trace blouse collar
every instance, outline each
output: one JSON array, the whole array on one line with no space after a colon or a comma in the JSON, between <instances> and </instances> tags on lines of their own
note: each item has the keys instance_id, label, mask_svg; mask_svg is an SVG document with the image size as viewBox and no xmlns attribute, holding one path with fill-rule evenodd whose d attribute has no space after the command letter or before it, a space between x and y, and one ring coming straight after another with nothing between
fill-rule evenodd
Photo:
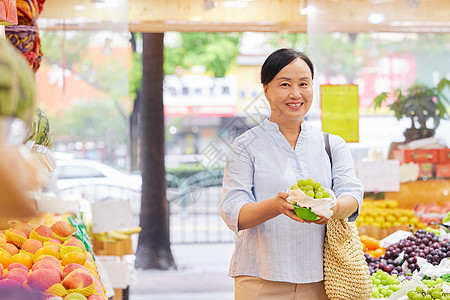
<instances>
[{"instance_id":1,"label":"blouse collar","mask_svg":"<svg viewBox=\"0 0 450 300\"><path fill-rule=\"evenodd\" d=\"M273 131L279 131L279 127L278 124L269 120L270 116L269 115L262 123L262 127L265 129ZM302 131L306 131L310 129L310 124L305 121L307 120L304 120L301 124L301 129Z\"/></svg>"}]
</instances>

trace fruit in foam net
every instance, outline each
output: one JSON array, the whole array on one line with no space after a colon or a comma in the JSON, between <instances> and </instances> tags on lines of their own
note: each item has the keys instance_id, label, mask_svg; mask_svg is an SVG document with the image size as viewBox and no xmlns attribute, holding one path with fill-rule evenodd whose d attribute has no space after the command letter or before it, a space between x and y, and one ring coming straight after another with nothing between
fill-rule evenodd
<instances>
[{"instance_id":1,"label":"fruit in foam net","mask_svg":"<svg viewBox=\"0 0 450 300\"><path fill-rule=\"evenodd\" d=\"M32 267L33 263L33 259L28 255L24 253L19 253L12 256L11 261L13 263L19 263L24 265L25 266L29 269Z\"/></svg>"},{"instance_id":2,"label":"fruit in foam net","mask_svg":"<svg viewBox=\"0 0 450 300\"><path fill-rule=\"evenodd\" d=\"M30 224L23 222L19 220L12 220L8 222L8 226L9 225L11 229L17 230L22 232L25 233L26 237L29 238L32 228Z\"/></svg>"},{"instance_id":3,"label":"fruit in foam net","mask_svg":"<svg viewBox=\"0 0 450 300\"><path fill-rule=\"evenodd\" d=\"M14 245L10 243L6 243L1 246L1 248L2 248L8 252L9 254L14 255L18 253L19 253L19 252L18 248Z\"/></svg>"},{"instance_id":4,"label":"fruit in foam net","mask_svg":"<svg viewBox=\"0 0 450 300\"><path fill-rule=\"evenodd\" d=\"M60 279L62 279L63 275L63 273L59 264L57 264L49 260L41 260L43 261L39 261L32 266L32 271L35 271L41 269L47 270L51 270L55 272L59 275Z\"/></svg>"},{"instance_id":5,"label":"fruit in foam net","mask_svg":"<svg viewBox=\"0 0 450 300\"><path fill-rule=\"evenodd\" d=\"M86 261L86 257L84 253L73 251L74 252L69 252L65 254L62 258L61 263L63 266L67 265L71 263L77 263L81 265L84 265Z\"/></svg>"},{"instance_id":6,"label":"fruit in foam net","mask_svg":"<svg viewBox=\"0 0 450 300\"><path fill-rule=\"evenodd\" d=\"M99 295L93 294L94 295L90 295L87 299L88 300L105 300L105 297Z\"/></svg>"},{"instance_id":7,"label":"fruit in foam net","mask_svg":"<svg viewBox=\"0 0 450 300\"><path fill-rule=\"evenodd\" d=\"M29 272L29 270L24 271L26 270L19 268L15 268L7 272L10 273L17 273L21 274L26 277L28 276Z\"/></svg>"},{"instance_id":8,"label":"fruit in foam net","mask_svg":"<svg viewBox=\"0 0 450 300\"><path fill-rule=\"evenodd\" d=\"M32 239L28 239L22 244L21 249L22 250L26 251L26 252L34 254L38 250L43 247L42 243L38 240Z\"/></svg>"},{"instance_id":9,"label":"fruit in foam net","mask_svg":"<svg viewBox=\"0 0 450 300\"><path fill-rule=\"evenodd\" d=\"M37 269L39 270L32 271L29 275L27 281L28 286L32 288L40 291L44 291L46 290L53 285L61 282L60 277L60 275L56 272L52 270L46 269Z\"/></svg>"},{"instance_id":10,"label":"fruit in foam net","mask_svg":"<svg viewBox=\"0 0 450 300\"><path fill-rule=\"evenodd\" d=\"M52 262L58 265L59 267L60 265L60 260L57 258L51 255L42 255L36 259L35 262L36 263L43 261L47 261L47 260Z\"/></svg>"},{"instance_id":11,"label":"fruit in foam net","mask_svg":"<svg viewBox=\"0 0 450 300\"><path fill-rule=\"evenodd\" d=\"M78 269L83 270L87 273L89 273L88 269L85 267L79 264L75 263L71 263L64 266L63 273L63 278L64 278L70 273L73 271Z\"/></svg>"},{"instance_id":12,"label":"fruit in foam net","mask_svg":"<svg viewBox=\"0 0 450 300\"><path fill-rule=\"evenodd\" d=\"M29 270L25 265L18 263L12 263L8 266L7 270L10 271L14 269L21 269L27 272L27 274Z\"/></svg>"},{"instance_id":13,"label":"fruit in foam net","mask_svg":"<svg viewBox=\"0 0 450 300\"><path fill-rule=\"evenodd\" d=\"M3 268L7 268L11 263L11 255L3 251L0 251L0 264L1 264Z\"/></svg>"},{"instance_id":14,"label":"fruit in foam net","mask_svg":"<svg viewBox=\"0 0 450 300\"><path fill-rule=\"evenodd\" d=\"M86 251L86 247L84 245L82 241L77 238L73 236L71 237L70 237L62 244L65 245L69 245L76 246Z\"/></svg>"},{"instance_id":15,"label":"fruit in foam net","mask_svg":"<svg viewBox=\"0 0 450 300\"><path fill-rule=\"evenodd\" d=\"M10 229L9 232L20 235L26 238L28 238L25 232L15 229Z\"/></svg>"},{"instance_id":16,"label":"fruit in foam net","mask_svg":"<svg viewBox=\"0 0 450 300\"><path fill-rule=\"evenodd\" d=\"M62 245L62 242L58 239L53 239L49 240L46 242L51 243L61 245Z\"/></svg>"},{"instance_id":17,"label":"fruit in foam net","mask_svg":"<svg viewBox=\"0 0 450 300\"><path fill-rule=\"evenodd\" d=\"M92 284L93 282L92 276L87 272L86 271L77 269L71 272L63 279L62 284L66 289L78 289L86 287Z\"/></svg>"},{"instance_id":18,"label":"fruit in foam net","mask_svg":"<svg viewBox=\"0 0 450 300\"><path fill-rule=\"evenodd\" d=\"M103 285L100 281L100 280L94 277L93 276L93 280L96 288L96 293L103 294L104 294Z\"/></svg>"},{"instance_id":19,"label":"fruit in foam net","mask_svg":"<svg viewBox=\"0 0 450 300\"><path fill-rule=\"evenodd\" d=\"M40 225L34 229L36 233L43 237L52 238L52 239L55 238L55 237L52 230L47 226L45 225Z\"/></svg>"},{"instance_id":20,"label":"fruit in foam net","mask_svg":"<svg viewBox=\"0 0 450 300\"><path fill-rule=\"evenodd\" d=\"M0 280L0 289L4 288L5 289L14 289L22 286L23 285L19 282L18 281L6 278Z\"/></svg>"},{"instance_id":21,"label":"fruit in foam net","mask_svg":"<svg viewBox=\"0 0 450 300\"><path fill-rule=\"evenodd\" d=\"M8 272L2 277L5 279L9 279L14 280L22 284L24 282L27 280L27 276L19 272Z\"/></svg>"},{"instance_id":22,"label":"fruit in foam net","mask_svg":"<svg viewBox=\"0 0 450 300\"><path fill-rule=\"evenodd\" d=\"M69 236L74 232L74 228L69 224L63 221L57 221L50 227L53 232L57 235L61 237L65 237Z\"/></svg>"},{"instance_id":23,"label":"fruit in foam net","mask_svg":"<svg viewBox=\"0 0 450 300\"><path fill-rule=\"evenodd\" d=\"M36 262L40 257L44 255L51 256L56 257L54 258L59 259L59 250L58 246L54 245L47 245L37 250L33 257L33 261Z\"/></svg>"},{"instance_id":24,"label":"fruit in foam net","mask_svg":"<svg viewBox=\"0 0 450 300\"><path fill-rule=\"evenodd\" d=\"M87 298L83 295L79 293L71 293L66 296L65 296L64 300L87 300Z\"/></svg>"}]
</instances>

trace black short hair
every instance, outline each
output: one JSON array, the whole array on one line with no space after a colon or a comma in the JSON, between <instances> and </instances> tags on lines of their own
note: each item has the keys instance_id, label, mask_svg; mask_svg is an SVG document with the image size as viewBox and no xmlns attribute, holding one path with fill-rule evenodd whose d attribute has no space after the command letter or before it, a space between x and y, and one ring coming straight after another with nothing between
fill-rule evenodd
<instances>
[{"instance_id":1,"label":"black short hair","mask_svg":"<svg viewBox=\"0 0 450 300\"><path fill-rule=\"evenodd\" d=\"M314 67L310 59L303 53L290 48L283 48L276 51L269 55L263 64L261 70L261 84L267 84L287 65L297 58L303 59L310 69L312 76L312 80L314 77Z\"/></svg>"}]
</instances>

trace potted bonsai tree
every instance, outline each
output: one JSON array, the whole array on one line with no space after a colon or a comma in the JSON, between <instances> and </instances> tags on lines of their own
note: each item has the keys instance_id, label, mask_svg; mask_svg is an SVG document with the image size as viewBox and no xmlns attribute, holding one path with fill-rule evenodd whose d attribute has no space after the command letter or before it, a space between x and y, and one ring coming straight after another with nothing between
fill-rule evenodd
<instances>
[{"instance_id":1,"label":"potted bonsai tree","mask_svg":"<svg viewBox=\"0 0 450 300\"><path fill-rule=\"evenodd\" d=\"M404 117L410 118L411 122L411 126L404 131L405 143L415 140L434 136L436 130L440 124L440 120L448 117L448 115L445 103L450 104L450 102L443 94L445 87L450 87L450 81L443 77L436 87L429 87L423 84L415 84L404 91L397 89L391 94L386 92L380 94L373 100L374 109L380 108L383 103L387 101L388 97L393 98L393 102L387 106L393 111L398 121Z\"/></svg>"}]
</instances>

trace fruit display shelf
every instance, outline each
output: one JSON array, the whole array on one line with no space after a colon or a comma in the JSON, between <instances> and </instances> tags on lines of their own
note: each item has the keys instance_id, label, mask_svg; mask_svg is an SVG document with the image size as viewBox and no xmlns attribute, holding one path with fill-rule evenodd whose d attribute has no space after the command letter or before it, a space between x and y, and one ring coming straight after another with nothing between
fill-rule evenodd
<instances>
[{"instance_id":1,"label":"fruit display shelf","mask_svg":"<svg viewBox=\"0 0 450 300\"><path fill-rule=\"evenodd\" d=\"M387 248L379 248L384 250L383 254L375 257L367 253L365 254L371 275L373 284L372 299L382 298L395 299L443 299L450 300L450 240L448 235L443 232L436 233L422 229L416 231L412 234L407 235L397 235L395 240L389 239L391 243L387 244L381 241L381 244L385 244ZM372 238L365 236L360 237L369 245Z\"/></svg>"},{"instance_id":2,"label":"fruit display shelf","mask_svg":"<svg viewBox=\"0 0 450 300\"><path fill-rule=\"evenodd\" d=\"M420 180L403 183L400 184L400 190L397 192L386 192L384 196L388 199L394 199L398 201L400 208L411 209L418 203L426 204L435 203L441 206L450 201L450 181L449 177L444 179L438 179Z\"/></svg>"},{"instance_id":3,"label":"fruit display shelf","mask_svg":"<svg viewBox=\"0 0 450 300\"><path fill-rule=\"evenodd\" d=\"M92 251L90 243L85 243L85 234L80 223L70 214L55 216L48 214L43 214L38 217L26 220L12 219L7 222L7 227L2 227L0 231L0 299L8 299L8 295L3 295L13 288L14 291L23 290L28 293L40 294L57 299L74 299L107 300L106 290L101 280L102 275L97 268L98 264Z\"/></svg>"}]
</instances>

